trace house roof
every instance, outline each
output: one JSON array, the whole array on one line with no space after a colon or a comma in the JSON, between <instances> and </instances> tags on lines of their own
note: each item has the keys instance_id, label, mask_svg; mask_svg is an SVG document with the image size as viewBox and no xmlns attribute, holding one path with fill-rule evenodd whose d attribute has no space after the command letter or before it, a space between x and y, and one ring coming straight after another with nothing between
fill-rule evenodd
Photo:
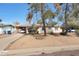
<instances>
[{"instance_id":1,"label":"house roof","mask_svg":"<svg viewBox=\"0 0 79 59\"><path fill-rule=\"evenodd\" d=\"M0 24L0 27L15 27L13 25L9 24L5 25L7 24Z\"/></svg>"}]
</instances>

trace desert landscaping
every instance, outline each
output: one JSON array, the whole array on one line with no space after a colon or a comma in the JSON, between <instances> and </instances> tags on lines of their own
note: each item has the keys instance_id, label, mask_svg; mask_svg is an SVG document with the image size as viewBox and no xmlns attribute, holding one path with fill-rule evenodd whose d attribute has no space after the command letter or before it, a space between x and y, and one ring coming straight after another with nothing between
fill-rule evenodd
<instances>
[{"instance_id":1,"label":"desert landscaping","mask_svg":"<svg viewBox=\"0 0 79 59\"><path fill-rule=\"evenodd\" d=\"M51 35L47 35L45 38L43 35L42 39L37 38L33 35L26 35L21 38L15 42L8 46L7 50L21 49L33 48L44 47L48 47L59 46L72 45L79 45L79 36L78 38L75 34L74 36L75 33L69 33L69 35L67 36L63 36L59 35L57 36ZM41 38L41 35L37 36Z\"/></svg>"}]
</instances>

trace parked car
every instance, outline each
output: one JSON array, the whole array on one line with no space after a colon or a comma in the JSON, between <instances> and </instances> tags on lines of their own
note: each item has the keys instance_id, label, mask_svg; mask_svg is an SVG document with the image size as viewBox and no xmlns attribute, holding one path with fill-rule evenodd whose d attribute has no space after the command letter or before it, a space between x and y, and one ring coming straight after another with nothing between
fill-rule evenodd
<instances>
[{"instance_id":1,"label":"parked car","mask_svg":"<svg viewBox=\"0 0 79 59\"><path fill-rule=\"evenodd\" d=\"M11 31L8 31L8 34L12 34Z\"/></svg>"},{"instance_id":2,"label":"parked car","mask_svg":"<svg viewBox=\"0 0 79 59\"><path fill-rule=\"evenodd\" d=\"M36 31L34 29L30 29L28 30L29 34L34 34Z\"/></svg>"},{"instance_id":3,"label":"parked car","mask_svg":"<svg viewBox=\"0 0 79 59\"><path fill-rule=\"evenodd\" d=\"M25 31L24 30L20 30L20 33L25 33Z\"/></svg>"},{"instance_id":4,"label":"parked car","mask_svg":"<svg viewBox=\"0 0 79 59\"><path fill-rule=\"evenodd\" d=\"M75 32L77 30L73 29L69 29L68 32Z\"/></svg>"}]
</instances>

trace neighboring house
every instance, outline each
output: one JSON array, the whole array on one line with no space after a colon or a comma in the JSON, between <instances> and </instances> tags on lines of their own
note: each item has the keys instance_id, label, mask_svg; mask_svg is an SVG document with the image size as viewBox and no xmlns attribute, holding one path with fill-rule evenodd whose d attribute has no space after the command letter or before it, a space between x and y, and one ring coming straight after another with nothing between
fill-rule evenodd
<instances>
[{"instance_id":1,"label":"neighboring house","mask_svg":"<svg viewBox=\"0 0 79 59\"><path fill-rule=\"evenodd\" d=\"M12 33L16 30L15 29L13 25L8 25L0 24L0 34L7 34Z\"/></svg>"},{"instance_id":2,"label":"neighboring house","mask_svg":"<svg viewBox=\"0 0 79 59\"><path fill-rule=\"evenodd\" d=\"M12 33L15 32L15 29L13 25L4 25L3 28L4 34Z\"/></svg>"},{"instance_id":3,"label":"neighboring house","mask_svg":"<svg viewBox=\"0 0 79 59\"><path fill-rule=\"evenodd\" d=\"M3 34L3 30L1 26L0 29L0 34Z\"/></svg>"},{"instance_id":4,"label":"neighboring house","mask_svg":"<svg viewBox=\"0 0 79 59\"><path fill-rule=\"evenodd\" d=\"M0 30L0 34L3 34L3 31L1 27Z\"/></svg>"},{"instance_id":5,"label":"neighboring house","mask_svg":"<svg viewBox=\"0 0 79 59\"><path fill-rule=\"evenodd\" d=\"M0 34L3 34L3 24L0 23Z\"/></svg>"}]
</instances>

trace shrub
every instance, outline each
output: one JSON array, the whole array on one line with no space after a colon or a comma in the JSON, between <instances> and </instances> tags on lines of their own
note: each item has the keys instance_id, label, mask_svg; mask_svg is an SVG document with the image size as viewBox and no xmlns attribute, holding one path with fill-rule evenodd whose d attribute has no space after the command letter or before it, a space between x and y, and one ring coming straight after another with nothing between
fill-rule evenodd
<instances>
[{"instance_id":1,"label":"shrub","mask_svg":"<svg viewBox=\"0 0 79 59\"><path fill-rule=\"evenodd\" d=\"M79 36L79 29L76 30L76 35Z\"/></svg>"}]
</instances>

